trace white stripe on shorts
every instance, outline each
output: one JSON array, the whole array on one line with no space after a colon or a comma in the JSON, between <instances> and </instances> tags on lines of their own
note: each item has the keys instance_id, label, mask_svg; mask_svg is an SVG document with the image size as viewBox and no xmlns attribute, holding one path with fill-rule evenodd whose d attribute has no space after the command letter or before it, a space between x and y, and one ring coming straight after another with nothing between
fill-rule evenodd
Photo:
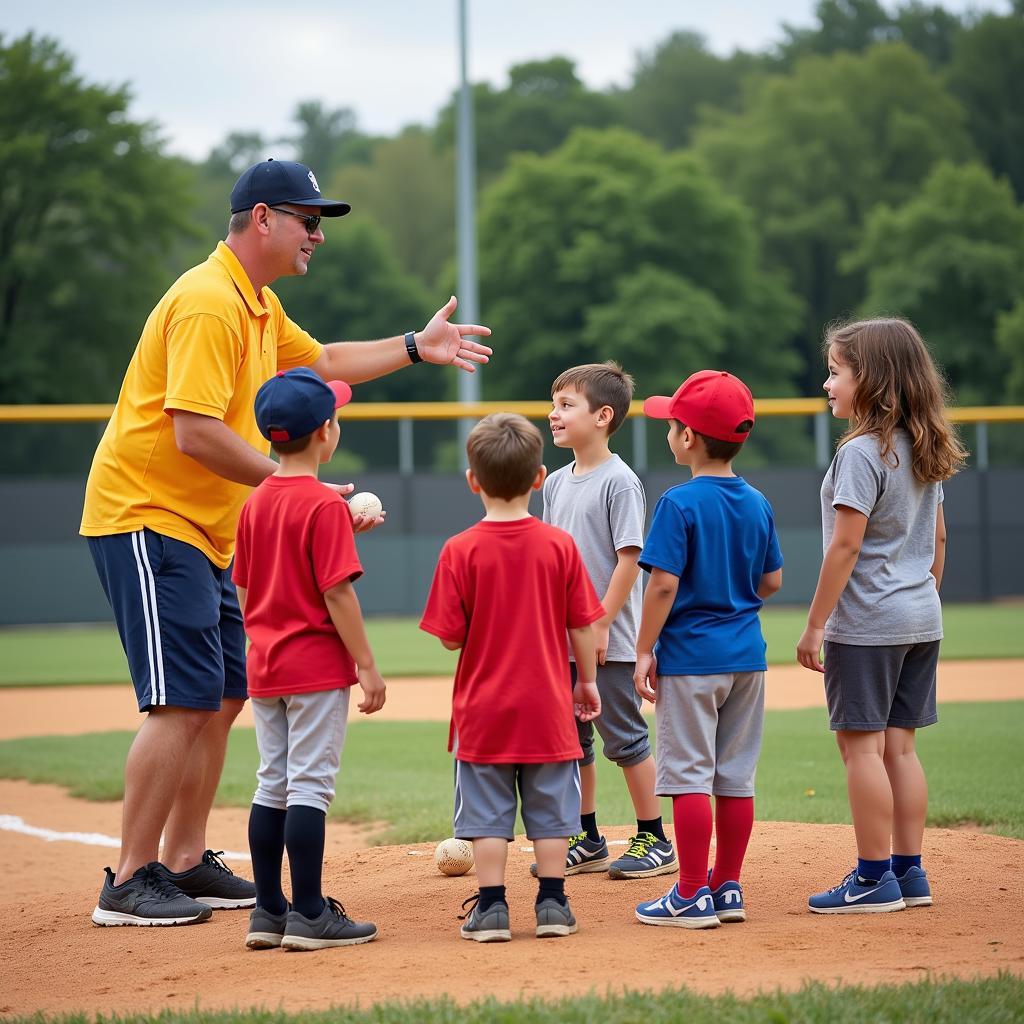
<instances>
[{"instance_id":1,"label":"white stripe on shorts","mask_svg":"<svg viewBox=\"0 0 1024 1024\"><path fill-rule=\"evenodd\" d=\"M460 785L460 762L456 759L455 766L455 791L456 805L453 820L454 827L458 829L458 819L463 807L463 798Z\"/></svg>"},{"instance_id":2,"label":"white stripe on shorts","mask_svg":"<svg viewBox=\"0 0 1024 1024\"><path fill-rule=\"evenodd\" d=\"M166 705L166 695L158 612L155 591L155 581L149 561L143 530L132 533L132 542L138 570L142 603L147 634L147 645L151 682L151 703L155 706Z\"/></svg>"}]
</instances>

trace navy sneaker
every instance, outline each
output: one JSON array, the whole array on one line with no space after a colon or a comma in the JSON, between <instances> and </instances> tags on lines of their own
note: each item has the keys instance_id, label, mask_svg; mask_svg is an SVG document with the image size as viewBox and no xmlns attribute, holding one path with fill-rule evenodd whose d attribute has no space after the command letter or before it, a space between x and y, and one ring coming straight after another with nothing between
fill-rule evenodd
<instances>
[{"instance_id":1,"label":"navy sneaker","mask_svg":"<svg viewBox=\"0 0 1024 1024\"><path fill-rule=\"evenodd\" d=\"M903 910L906 906L896 876L891 871L886 871L876 883L860 878L854 868L839 885L827 891L811 896L808 902L809 910L814 913L829 914L881 913Z\"/></svg>"},{"instance_id":2,"label":"navy sneaker","mask_svg":"<svg viewBox=\"0 0 1024 1024\"><path fill-rule=\"evenodd\" d=\"M629 879L644 878L677 872L677 859L672 844L648 832L641 832L631 838L629 847L626 853L611 864L609 868L609 877L617 879Z\"/></svg>"},{"instance_id":3,"label":"navy sneaker","mask_svg":"<svg viewBox=\"0 0 1024 1024\"><path fill-rule=\"evenodd\" d=\"M485 943L494 942L506 942L511 940L508 904L502 901L495 902L484 912L479 911L479 891L463 902L462 906L465 910L468 904L472 904L466 914L458 916L465 922L460 929L461 938Z\"/></svg>"},{"instance_id":4,"label":"navy sneaker","mask_svg":"<svg viewBox=\"0 0 1024 1024\"><path fill-rule=\"evenodd\" d=\"M712 891L713 903L716 915L721 923L733 923L746 921L746 915L743 897L742 889L739 883L735 881L726 881L716 889Z\"/></svg>"},{"instance_id":5,"label":"navy sneaker","mask_svg":"<svg viewBox=\"0 0 1024 1024\"><path fill-rule=\"evenodd\" d=\"M581 873L606 871L610 859L607 843L604 837L595 843L587 838L587 833L583 832L570 838L565 867L565 875L569 876ZM530 867L530 874L537 878L537 866L534 862Z\"/></svg>"},{"instance_id":6,"label":"navy sneaker","mask_svg":"<svg viewBox=\"0 0 1024 1024\"><path fill-rule=\"evenodd\" d=\"M694 929L715 928L721 924L715 912L711 890L706 886L700 888L691 899L685 900L680 896L676 883L664 897L651 902L639 904L636 908L636 917L641 923L659 926L681 927Z\"/></svg>"},{"instance_id":7,"label":"navy sneaker","mask_svg":"<svg viewBox=\"0 0 1024 1024\"><path fill-rule=\"evenodd\" d=\"M908 908L933 905L933 901L930 888L925 871L921 867L911 866L903 876L896 878L905 904Z\"/></svg>"}]
</instances>

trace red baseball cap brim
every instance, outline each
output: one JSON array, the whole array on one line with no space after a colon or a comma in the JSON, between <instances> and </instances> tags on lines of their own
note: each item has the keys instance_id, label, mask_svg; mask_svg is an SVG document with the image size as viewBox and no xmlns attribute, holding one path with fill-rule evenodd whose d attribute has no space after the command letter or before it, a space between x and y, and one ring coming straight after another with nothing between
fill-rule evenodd
<instances>
[{"instance_id":1,"label":"red baseball cap brim","mask_svg":"<svg viewBox=\"0 0 1024 1024\"><path fill-rule=\"evenodd\" d=\"M325 382L335 395L335 409L339 409L348 404L352 398L352 390L349 384L340 380L334 380Z\"/></svg>"},{"instance_id":2,"label":"red baseball cap brim","mask_svg":"<svg viewBox=\"0 0 1024 1024\"><path fill-rule=\"evenodd\" d=\"M673 398L670 396L653 396L644 400L643 407L644 415L648 417L665 420L673 418L670 409Z\"/></svg>"}]
</instances>

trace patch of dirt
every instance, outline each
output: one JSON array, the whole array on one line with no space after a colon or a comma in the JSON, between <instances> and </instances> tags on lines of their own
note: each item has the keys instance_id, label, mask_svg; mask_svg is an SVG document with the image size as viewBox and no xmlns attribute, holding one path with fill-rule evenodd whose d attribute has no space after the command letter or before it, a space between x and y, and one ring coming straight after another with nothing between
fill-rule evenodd
<instances>
[{"instance_id":1,"label":"patch of dirt","mask_svg":"<svg viewBox=\"0 0 1024 1024\"><path fill-rule=\"evenodd\" d=\"M990 976L1002 970L1024 974L1024 921L1017 911L1024 896L1020 867L1024 844L1003 837L929 829L924 847L937 904L892 914L840 918L811 915L805 908L808 893L838 882L852 862L854 839L851 827L760 822L754 830L743 878L749 922L698 932L642 926L633 917L635 903L661 895L673 881L670 876L625 883L594 874L575 876L566 884L581 930L573 937L540 941L533 937L534 882L524 838L511 845L507 879L513 934L511 944L484 945L463 941L458 935L460 905L476 888L475 876L444 878L433 868L430 845L353 849L349 842L366 840L331 824L324 890L342 900L353 917L377 923L381 936L371 944L304 954L244 949L247 911L217 911L207 924L167 929L95 928L89 918L101 882L96 849L0 835L8 881L2 903L0 1014L61 1013L156 1013L163 1009L282 1008L292 1012L387 1000L448 995L461 1003L481 998L547 997L685 985L707 994L799 987L808 978L833 983L898 983L930 976ZM59 829L83 820L91 828L116 826L116 805L78 805L49 787L18 785L36 817ZM243 812L214 812L217 840L244 850ZM609 838L626 838L627 829L610 828ZM6 787L0 794L5 803L18 794Z\"/></svg>"}]
</instances>

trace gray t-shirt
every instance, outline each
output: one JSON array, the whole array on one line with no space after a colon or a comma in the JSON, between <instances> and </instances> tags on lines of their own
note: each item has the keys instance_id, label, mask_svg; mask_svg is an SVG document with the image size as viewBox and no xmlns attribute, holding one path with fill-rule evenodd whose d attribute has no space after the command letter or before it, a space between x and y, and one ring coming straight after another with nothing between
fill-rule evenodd
<instances>
[{"instance_id":1,"label":"gray t-shirt","mask_svg":"<svg viewBox=\"0 0 1024 1024\"><path fill-rule=\"evenodd\" d=\"M624 547L642 548L645 519L645 499L642 483L618 455L614 454L596 469L581 475L574 475L575 462L552 473L543 484L543 520L566 531L574 538L598 597L604 597L617 562L617 552ZM639 574L629 596L611 625L606 661L634 662L637 634L642 598L642 585Z\"/></svg>"},{"instance_id":2,"label":"gray t-shirt","mask_svg":"<svg viewBox=\"0 0 1024 1024\"><path fill-rule=\"evenodd\" d=\"M836 506L847 506L869 517L860 552L848 583L825 627L825 638L834 642L862 646L910 644L942 639L941 605L931 569L934 560L937 509L943 498L941 483L920 484L913 475L911 442L905 431L896 431L893 452L883 461L877 438L865 435L848 441L838 451L822 484L821 495L824 550L828 549L835 528ZM891 465L895 454L899 464Z\"/></svg>"}]
</instances>

